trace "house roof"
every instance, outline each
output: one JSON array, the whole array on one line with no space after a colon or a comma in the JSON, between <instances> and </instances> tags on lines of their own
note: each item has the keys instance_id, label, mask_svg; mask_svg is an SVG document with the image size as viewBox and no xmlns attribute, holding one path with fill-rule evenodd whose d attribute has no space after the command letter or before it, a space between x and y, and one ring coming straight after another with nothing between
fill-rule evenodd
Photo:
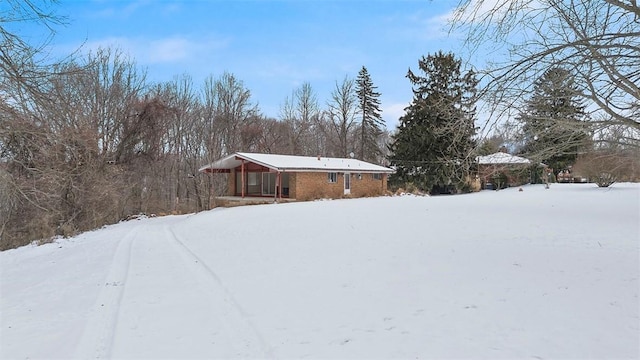
<instances>
[{"instance_id":1,"label":"house roof","mask_svg":"<svg viewBox=\"0 0 640 360\"><path fill-rule=\"evenodd\" d=\"M393 173L392 169L355 159L299 156L255 153L246 153L238 152L200 168L199 171L203 172L228 169L232 169L240 166L243 160L258 164L276 171L289 172L345 172L368 173Z\"/></svg>"},{"instance_id":2,"label":"house roof","mask_svg":"<svg viewBox=\"0 0 640 360\"><path fill-rule=\"evenodd\" d=\"M484 156L480 156L476 157L476 161L480 164L484 165L491 164L530 164L531 162L530 160L525 158L513 155L508 154L503 152L499 152Z\"/></svg>"}]
</instances>

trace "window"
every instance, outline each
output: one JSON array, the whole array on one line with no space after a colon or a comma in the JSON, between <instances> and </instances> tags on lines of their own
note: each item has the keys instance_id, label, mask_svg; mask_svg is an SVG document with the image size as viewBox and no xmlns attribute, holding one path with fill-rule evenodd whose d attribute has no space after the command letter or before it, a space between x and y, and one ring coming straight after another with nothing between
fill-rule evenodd
<instances>
[{"instance_id":1,"label":"window","mask_svg":"<svg viewBox=\"0 0 640 360\"><path fill-rule=\"evenodd\" d=\"M372 176L373 179L376 180L382 180L382 174L380 173L373 173Z\"/></svg>"},{"instance_id":2,"label":"window","mask_svg":"<svg viewBox=\"0 0 640 360\"><path fill-rule=\"evenodd\" d=\"M271 172L263 172L262 175L262 195L274 195L275 193L276 181L276 174Z\"/></svg>"},{"instance_id":3,"label":"window","mask_svg":"<svg viewBox=\"0 0 640 360\"><path fill-rule=\"evenodd\" d=\"M253 172L249 172L251 173L248 173L248 185L250 186L254 186L258 185L258 173Z\"/></svg>"},{"instance_id":4,"label":"window","mask_svg":"<svg viewBox=\"0 0 640 360\"><path fill-rule=\"evenodd\" d=\"M329 172L331 173L328 173L328 182L331 183L336 183L337 181L337 173L333 172Z\"/></svg>"}]
</instances>

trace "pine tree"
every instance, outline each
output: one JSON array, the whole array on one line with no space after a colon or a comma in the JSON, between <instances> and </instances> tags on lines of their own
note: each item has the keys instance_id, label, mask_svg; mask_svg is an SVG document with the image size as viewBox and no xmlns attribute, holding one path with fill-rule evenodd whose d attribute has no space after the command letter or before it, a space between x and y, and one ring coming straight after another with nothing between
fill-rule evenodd
<instances>
[{"instance_id":1,"label":"pine tree","mask_svg":"<svg viewBox=\"0 0 640 360\"><path fill-rule=\"evenodd\" d=\"M382 129L384 125L381 114L379 97L380 93L376 92L377 87L373 83L367 69L363 66L358 75L356 82L356 92L359 103L359 108L361 119L359 134L360 147L359 148L359 159L366 161L376 162L382 152L378 139L382 133Z\"/></svg>"},{"instance_id":2,"label":"pine tree","mask_svg":"<svg viewBox=\"0 0 640 360\"><path fill-rule=\"evenodd\" d=\"M396 132L392 138L390 162L396 168L396 172L389 181L398 185L411 182L419 189L433 193L467 191L474 144L473 138L476 130L474 123L477 79L472 71L461 76L461 62L450 53L446 54L439 52L435 55L423 56L419 61L419 68L424 74L416 74L409 69L407 77L413 86L414 97L410 105L405 109L406 113L401 118Z\"/></svg>"},{"instance_id":3,"label":"pine tree","mask_svg":"<svg viewBox=\"0 0 640 360\"><path fill-rule=\"evenodd\" d=\"M575 162L580 148L584 146L587 138L586 117L574 79L570 72L561 68L554 68L546 71L534 84L533 95L527 100L525 109L520 113L518 119L522 124L522 139L523 145L522 154L533 159L537 162L542 162L553 168L556 173L563 170L568 166Z\"/></svg>"}]
</instances>

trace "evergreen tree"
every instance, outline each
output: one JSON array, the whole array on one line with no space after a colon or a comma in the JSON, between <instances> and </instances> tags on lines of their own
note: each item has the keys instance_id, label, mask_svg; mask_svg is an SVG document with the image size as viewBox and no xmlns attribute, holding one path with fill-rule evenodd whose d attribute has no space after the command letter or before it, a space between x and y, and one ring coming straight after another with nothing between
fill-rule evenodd
<instances>
[{"instance_id":1,"label":"evergreen tree","mask_svg":"<svg viewBox=\"0 0 640 360\"><path fill-rule=\"evenodd\" d=\"M405 109L406 113L400 119L396 134L392 137L390 162L396 168L396 172L389 180L397 185L410 182L422 190L437 193L445 191L467 191L471 165L473 161L474 136L476 129L474 125L476 92L477 81L474 73L470 71L463 75L460 70L461 62L450 53L446 54L439 52L435 55L423 56L419 61L419 70L424 74L416 74L409 69L407 77L413 86L414 97L410 105Z\"/></svg>"},{"instance_id":2,"label":"evergreen tree","mask_svg":"<svg viewBox=\"0 0 640 360\"><path fill-rule=\"evenodd\" d=\"M356 93L358 98L361 121L359 132L359 139L360 143L359 152L359 159L366 161L376 162L382 152L378 138L381 136L384 125L381 114L379 97L380 93L376 92L377 87L373 83L367 69L363 66L358 75L356 81Z\"/></svg>"},{"instance_id":3,"label":"evergreen tree","mask_svg":"<svg viewBox=\"0 0 640 360\"><path fill-rule=\"evenodd\" d=\"M561 68L554 68L546 71L534 84L533 95L527 100L525 109L521 112L518 118L522 125L522 140L523 144L522 154L535 160L546 164L558 172L575 162L580 148L585 145L587 137L586 116L574 78L569 71Z\"/></svg>"}]
</instances>

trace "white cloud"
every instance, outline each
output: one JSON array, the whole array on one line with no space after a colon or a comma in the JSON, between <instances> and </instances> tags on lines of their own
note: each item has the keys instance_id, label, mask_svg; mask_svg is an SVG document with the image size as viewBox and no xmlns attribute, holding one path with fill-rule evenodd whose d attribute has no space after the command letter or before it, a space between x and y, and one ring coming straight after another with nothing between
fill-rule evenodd
<instances>
[{"instance_id":1,"label":"white cloud","mask_svg":"<svg viewBox=\"0 0 640 360\"><path fill-rule=\"evenodd\" d=\"M449 13L434 16L424 11L419 11L410 15L398 15L388 16L385 20L384 32L388 37L415 41L416 39L423 41L428 40L445 39L448 35L448 31L446 27Z\"/></svg>"},{"instance_id":2,"label":"white cloud","mask_svg":"<svg viewBox=\"0 0 640 360\"><path fill-rule=\"evenodd\" d=\"M519 12L525 12L546 8L539 0L470 0L462 13L461 8L454 9L442 17L445 21L450 22L457 18L469 24L481 22L498 22L510 13Z\"/></svg>"},{"instance_id":3,"label":"white cloud","mask_svg":"<svg viewBox=\"0 0 640 360\"><path fill-rule=\"evenodd\" d=\"M127 4L122 10L122 14L127 17L131 16L139 10L149 5L150 5L154 4L149 0L137 0L139 1L134 1Z\"/></svg>"},{"instance_id":4,"label":"white cloud","mask_svg":"<svg viewBox=\"0 0 640 360\"><path fill-rule=\"evenodd\" d=\"M115 48L119 49L136 60L140 65L176 63L183 62L189 62L200 59L226 46L228 41L224 39L217 39L213 38L198 41L182 36L171 36L171 37L156 39L150 39L142 37L137 38L119 37L109 37L85 43L82 48L86 52L94 51L100 48Z\"/></svg>"},{"instance_id":5,"label":"white cloud","mask_svg":"<svg viewBox=\"0 0 640 360\"><path fill-rule=\"evenodd\" d=\"M81 51L84 53L94 52L101 48L116 48L131 56L134 56L133 51L136 47L135 43L132 39L124 37L109 37L93 41L89 41L83 44L82 43Z\"/></svg>"},{"instance_id":6,"label":"white cloud","mask_svg":"<svg viewBox=\"0 0 640 360\"><path fill-rule=\"evenodd\" d=\"M405 109L410 103L395 103L388 106L384 106L382 110L383 119L385 120L387 127L388 131L394 131L399 123L399 118L405 114Z\"/></svg>"},{"instance_id":7,"label":"white cloud","mask_svg":"<svg viewBox=\"0 0 640 360\"><path fill-rule=\"evenodd\" d=\"M98 4L102 3L107 6L98 10L94 11L91 15L98 18L128 18L132 16L140 10L154 3L149 0L138 0L136 1L125 2L101 1L97 1Z\"/></svg>"},{"instance_id":8,"label":"white cloud","mask_svg":"<svg viewBox=\"0 0 640 360\"><path fill-rule=\"evenodd\" d=\"M461 19L464 21L474 22L478 19L483 18L491 12L501 3L513 1L511 0L470 0L464 8L459 7L451 10L451 11L441 16L442 21L449 23L457 19Z\"/></svg>"},{"instance_id":9,"label":"white cloud","mask_svg":"<svg viewBox=\"0 0 640 360\"><path fill-rule=\"evenodd\" d=\"M153 41L148 45L147 51L145 54L145 60L140 60L149 63L168 63L184 60L197 54L199 49L197 44L182 37L170 37L172 38L161 39Z\"/></svg>"}]
</instances>

